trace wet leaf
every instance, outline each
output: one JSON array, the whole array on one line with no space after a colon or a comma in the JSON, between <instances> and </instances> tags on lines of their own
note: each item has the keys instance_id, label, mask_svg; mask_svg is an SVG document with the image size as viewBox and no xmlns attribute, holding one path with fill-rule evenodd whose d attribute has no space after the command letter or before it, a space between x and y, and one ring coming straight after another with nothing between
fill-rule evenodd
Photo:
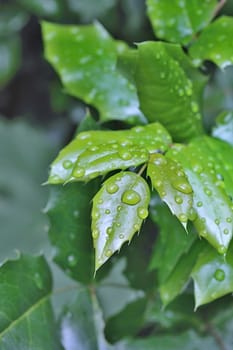
<instances>
[{"instance_id":1,"label":"wet leaf","mask_svg":"<svg viewBox=\"0 0 233 350\"><path fill-rule=\"evenodd\" d=\"M13 78L19 67L21 60L21 50L19 38L16 36L12 36L14 37L6 38L0 38L0 58L1 56L0 63L0 86L2 86L6 84L9 80Z\"/></svg>"},{"instance_id":2,"label":"wet leaf","mask_svg":"<svg viewBox=\"0 0 233 350\"><path fill-rule=\"evenodd\" d=\"M27 349L34 350L40 348L46 350L56 349L63 350L58 340L57 331L49 298L52 286L51 274L45 259L41 256L37 257L33 257L26 255L22 255L16 260L7 261L0 267L0 306L1 310L0 321L0 348L3 350L10 350L14 349L23 350Z\"/></svg>"},{"instance_id":3,"label":"wet leaf","mask_svg":"<svg viewBox=\"0 0 233 350\"><path fill-rule=\"evenodd\" d=\"M45 210L50 220L49 238L52 244L55 248L55 253L54 260L68 275L74 279L88 284L93 278L94 274L94 253L92 249L91 234L90 228L91 200L95 192L95 185L93 182L87 185L79 184L69 184L65 186L55 186L51 187L49 200Z\"/></svg>"},{"instance_id":4,"label":"wet leaf","mask_svg":"<svg viewBox=\"0 0 233 350\"><path fill-rule=\"evenodd\" d=\"M135 233L139 231L143 221L148 215L148 207L150 196L150 192L147 184L143 178L136 174L131 172L122 172L111 177L106 181L104 182L103 186L95 196L93 200L92 219L92 234L94 241L95 253L95 264L96 270L104 264L116 251L120 249L124 242L130 241Z\"/></svg>"},{"instance_id":5,"label":"wet leaf","mask_svg":"<svg viewBox=\"0 0 233 350\"><path fill-rule=\"evenodd\" d=\"M213 136L222 140L232 145L233 147L233 112L231 111L225 111L227 112L222 112L217 118L216 122L217 122L215 127L213 129L212 134Z\"/></svg>"},{"instance_id":6,"label":"wet leaf","mask_svg":"<svg viewBox=\"0 0 233 350\"><path fill-rule=\"evenodd\" d=\"M187 44L192 40L196 33L208 25L212 18L217 4L217 0L197 0L193 1L187 0L177 0L173 1L172 6L170 0L165 0L161 1L157 0L147 0L147 11L155 34L158 38L178 43Z\"/></svg>"},{"instance_id":7,"label":"wet leaf","mask_svg":"<svg viewBox=\"0 0 233 350\"><path fill-rule=\"evenodd\" d=\"M189 53L193 58L196 64L200 64L204 60L208 60L212 61L222 69L226 68L228 66L233 64L233 46L232 42L233 30L233 18L225 16L222 16L216 20L211 24L203 31L198 39L194 43L190 48Z\"/></svg>"},{"instance_id":8,"label":"wet leaf","mask_svg":"<svg viewBox=\"0 0 233 350\"><path fill-rule=\"evenodd\" d=\"M158 123L154 123L143 126L135 127L129 130L115 131L90 131L81 133L70 143L63 149L52 164L48 183L53 184L62 183L72 181L86 181L101 174L105 174L111 170L119 169L123 169L141 164L147 161L149 156L148 152L165 151L171 142L170 134Z\"/></svg>"},{"instance_id":9,"label":"wet leaf","mask_svg":"<svg viewBox=\"0 0 233 350\"><path fill-rule=\"evenodd\" d=\"M18 3L29 12L38 16L41 16L47 18L54 18L52 19L59 18L62 14L63 9L64 11L64 4L62 0L17 0Z\"/></svg>"},{"instance_id":10,"label":"wet leaf","mask_svg":"<svg viewBox=\"0 0 233 350\"><path fill-rule=\"evenodd\" d=\"M202 305L210 302L222 296L233 292L233 258L232 243L225 257L217 253L212 247L208 246L204 250L199 257L196 263L192 272L192 277L194 281L194 285L195 301L196 308Z\"/></svg>"},{"instance_id":11,"label":"wet leaf","mask_svg":"<svg viewBox=\"0 0 233 350\"><path fill-rule=\"evenodd\" d=\"M68 26L60 25L44 22L42 28L45 46L45 55L48 60L53 66L60 76L63 84L69 94L82 99L87 103L95 107L99 112L101 121L114 120L123 120L130 123L145 123L146 119L139 110L137 97L135 87L116 70L117 50L117 45L101 24L97 23L88 26L76 26L72 25Z\"/></svg>"},{"instance_id":12,"label":"wet leaf","mask_svg":"<svg viewBox=\"0 0 233 350\"><path fill-rule=\"evenodd\" d=\"M182 51L180 46L158 42L145 42L138 45L138 55L135 79L140 103L140 107L150 121L160 121L167 129L175 140L180 141L184 141L189 139L202 133L200 98L205 81L202 75L195 70L187 57Z\"/></svg>"},{"instance_id":13,"label":"wet leaf","mask_svg":"<svg viewBox=\"0 0 233 350\"><path fill-rule=\"evenodd\" d=\"M14 34L21 30L23 26L27 23L28 17L27 13L25 13L21 8L20 10L18 6L9 5L5 5L1 4L0 23L0 30L1 36L5 36L9 35Z\"/></svg>"},{"instance_id":14,"label":"wet leaf","mask_svg":"<svg viewBox=\"0 0 233 350\"><path fill-rule=\"evenodd\" d=\"M158 192L160 197L169 207L172 213L177 216L177 217L186 229L187 222L190 216L190 211L192 207L192 188L189 183L187 178L181 166L176 162L166 157L161 154L152 154L150 157L148 166L147 170L147 174L150 178L153 186Z\"/></svg>"},{"instance_id":15,"label":"wet leaf","mask_svg":"<svg viewBox=\"0 0 233 350\"><path fill-rule=\"evenodd\" d=\"M229 197L232 193L233 186L232 175L232 169L233 149L230 145L219 140L205 136L194 139L188 146L174 146L170 154L173 159L177 159L182 165L184 170L193 189L193 208L197 215L196 219L193 222L199 233L199 235L207 239L220 253L224 254L227 250L230 241L232 236L232 224L233 218L232 203Z\"/></svg>"}]
</instances>

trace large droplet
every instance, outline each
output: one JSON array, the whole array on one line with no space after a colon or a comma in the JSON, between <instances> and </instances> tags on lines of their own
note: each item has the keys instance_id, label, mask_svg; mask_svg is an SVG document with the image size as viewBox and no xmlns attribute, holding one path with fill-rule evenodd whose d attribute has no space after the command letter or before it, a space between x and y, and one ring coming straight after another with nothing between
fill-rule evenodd
<instances>
[{"instance_id":1,"label":"large droplet","mask_svg":"<svg viewBox=\"0 0 233 350\"><path fill-rule=\"evenodd\" d=\"M188 220L188 218L186 214L182 213L178 215L178 218L181 222L186 223Z\"/></svg>"},{"instance_id":2,"label":"large droplet","mask_svg":"<svg viewBox=\"0 0 233 350\"><path fill-rule=\"evenodd\" d=\"M119 157L124 160L128 160L132 159L132 155L131 152L130 152L126 150L121 150L117 153L119 153Z\"/></svg>"},{"instance_id":3,"label":"large droplet","mask_svg":"<svg viewBox=\"0 0 233 350\"><path fill-rule=\"evenodd\" d=\"M64 169L68 169L72 168L73 164L72 161L68 160L64 160L66 161L63 161L62 166L63 164Z\"/></svg>"},{"instance_id":4,"label":"large droplet","mask_svg":"<svg viewBox=\"0 0 233 350\"><path fill-rule=\"evenodd\" d=\"M85 169L81 167L76 167L78 168L74 169L73 174L74 177L79 178L83 177L85 174Z\"/></svg>"},{"instance_id":5,"label":"large droplet","mask_svg":"<svg viewBox=\"0 0 233 350\"><path fill-rule=\"evenodd\" d=\"M132 190L126 190L123 194L121 199L123 203L130 205L135 205L141 201L141 196L136 191Z\"/></svg>"},{"instance_id":6,"label":"large droplet","mask_svg":"<svg viewBox=\"0 0 233 350\"><path fill-rule=\"evenodd\" d=\"M178 204L182 204L183 202L183 200L181 196L176 195L175 198L175 202Z\"/></svg>"},{"instance_id":7,"label":"large droplet","mask_svg":"<svg viewBox=\"0 0 233 350\"><path fill-rule=\"evenodd\" d=\"M227 249L224 245L220 245L218 249L219 254L225 254L227 250Z\"/></svg>"},{"instance_id":8,"label":"large droplet","mask_svg":"<svg viewBox=\"0 0 233 350\"><path fill-rule=\"evenodd\" d=\"M106 188L106 189L109 194L113 194L117 192L119 190L119 186L117 184L113 183L109 183Z\"/></svg>"},{"instance_id":9,"label":"large droplet","mask_svg":"<svg viewBox=\"0 0 233 350\"><path fill-rule=\"evenodd\" d=\"M108 249L105 254L106 257L110 257L113 253L112 250Z\"/></svg>"},{"instance_id":10,"label":"large droplet","mask_svg":"<svg viewBox=\"0 0 233 350\"><path fill-rule=\"evenodd\" d=\"M225 279L225 272L221 269L217 269L214 274L214 277L216 280L221 282L222 281Z\"/></svg>"},{"instance_id":11,"label":"large droplet","mask_svg":"<svg viewBox=\"0 0 233 350\"><path fill-rule=\"evenodd\" d=\"M107 234L110 235L113 233L113 228L111 226L107 228L106 231Z\"/></svg>"},{"instance_id":12,"label":"large droplet","mask_svg":"<svg viewBox=\"0 0 233 350\"><path fill-rule=\"evenodd\" d=\"M192 188L188 182L185 182L181 180L176 180L172 182L172 186L177 190L185 194L189 194L192 193Z\"/></svg>"},{"instance_id":13,"label":"large droplet","mask_svg":"<svg viewBox=\"0 0 233 350\"><path fill-rule=\"evenodd\" d=\"M148 212L147 208L141 207L139 207L137 211L139 218L143 220L147 218L148 214Z\"/></svg>"}]
</instances>

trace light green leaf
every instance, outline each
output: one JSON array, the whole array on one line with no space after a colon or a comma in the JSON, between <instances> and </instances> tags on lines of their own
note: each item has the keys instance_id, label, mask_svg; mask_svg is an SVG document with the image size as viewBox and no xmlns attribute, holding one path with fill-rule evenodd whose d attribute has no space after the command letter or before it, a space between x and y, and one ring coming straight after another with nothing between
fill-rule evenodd
<instances>
[{"instance_id":1,"label":"light green leaf","mask_svg":"<svg viewBox=\"0 0 233 350\"><path fill-rule=\"evenodd\" d=\"M123 120L130 123L145 123L146 120L139 109L139 105L134 85L127 81L116 69L117 51L117 45L104 28L98 23L87 26L66 26L43 22L42 26L45 48L45 56L59 74L64 85L68 93L74 96L82 99L87 103L93 105L99 112L101 121L114 120Z\"/></svg>"},{"instance_id":2,"label":"light green leaf","mask_svg":"<svg viewBox=\"0 0 233 350\"><path fill-rule=\"evenodd\" d=\"M135 233L139 231L143 221L148 215L148 206L150 198L150 192L147 184L143 178L136 174L131 172L123 172L110 177L103 185L99 192L95 196L93 200L92 219L92 233L94 241L94 245L96 254L95 259L95 264L96 270L104 264L116 251L120 249L124 242L130 241Z\"/></svg>"},{"instance_id":3,"label":"light green leaf","mask_svg":"<svg viewBox=\"0 0 233 350\"><path fill-rule=\"evenodd\" d=\"M198 231L200 236L205 237L220 253L224 254L227 250L233 232L232 225L233 218L232 203L229 197L232 193L233 186L232 171L233 148L226 143L205 136L194 139L188 146L174 146L172 150L168 155L177 160L181 163L191 185L193 189L193 207L197 214L194 224Z\"/></svg>"},{"instance_id":4,"label":"light green leaf","mask_svg":"<svg viewBox=\"0 0 233 350\"><path fill-rule=\"evenodd\" d=\"M11 349L23 350L27 349L34 350L41 349L46 350L57 349L61 350L62 348L58 340L57 331L49 298L51 292L52 284L50 271L46 262L42 256L36 257L31 257L26 255L22 255L16 260L8 261L3 264L0 269L0 307L1 311L0 316L0 346L1 350L13 350Z\"/></svg>"},{"instance_id":5,"label":"light green leaf","mask_svg":"<svg viewBox=\"0 0 233 350\"><path fill-rule=\"evenodd\" d=\"M0 87L6 84L9 80L13 78L13 77L17 71L21 62L21 50L19 38L16 36L15 36L8 38L0 39L0 58L1 56L0 63Z\"/></svg>"},{"instance_id":6,"label":"light green leaf","mask_svg":"<svg viewBox=\"0 0 233 350\"><path fill-rule=\"evenodd\" d=\"M156 120L161 122L167 129L175 140L180 141L184 141L189 139L202 133L200 98L203 88L206 79L199 73L195 70L187 57L182 51L181 46L156 42L145 42L139 45L138 50L137 69L136 67L135 79L141 108L147 117L151 122Z\"/></svg>"},{"instance_id":7,"label":"light green leaf","mask_svg":"<svg viewBox=\"0 0 233 350\"><path fill-rule=\"evenodd\" d=\"M92 249L91 234L90 227L91 223L90 221L91 207L90 203L95 191L95 185L93 182L87 185L79 184L69 184L65 186L53 186L50 190L50 195L48 203L45 210L50 220L50 224L49 237L52 244L56 249L55 252L54 260L68 275L74 279L88 284L93 278L94 274L94 253Z\"/></svg>"},{"instance_id":8,"label":"light green leaf","mask_svg":"<svg viewBox=\"0 0 233 350\"><path fill-rule=\"evenodd\" d=\"M192 272L192 277L194 281L195 302L196 308L202 305L210 302L226 294L233 292L233 258L232 243L225 257L219 254L212 248L208 245L199 257L196 263Z\"/></svg>"},{"instance_id":9,"label":"light green leaf","mask_svg":"<svg viewBox=\"0 0 233 350\"><path fill-rule=\"evenodd\" d=\"M135 127L129 130L115 131L90 131L81 133L70 143L63 149L52 164L48 183L53 184L62 183L72 181L86 181L101 174L106 174L108 171L122 168L124 169L130 166L134 166L139 165L147 161L149 156L148 152L152 153L161 150L159 151L165 152L171 142L171 138L167 131L159 123L147 124L149 125ZM136 151L136 154L132 153Z\"/></svg>"},{"instance_id":10,"label":"light green leaf","mask_svg":"<svg viewBox=\"0 0 233 350\"><path fill-rule=\"evenodd\" d=\"M165 0L161 1L157 0L147 0L147 11L155 34L158 38L167 40L172 42L176 42L184 44L188 44L192 40L196 33L208 25L214 14L217 4L217 0L174 0L171 7L171 0Z\"/></svg>"},{"instance_id":11,"label":"light green leaf","mask_svg":"<svg viewBox=\"0 0 233 350\"><path fill-rule=\"evenodd\" d=\"M222 69L226 68L228 66L233 64L233 46L232 42L233 30L233 18L225 16L222 16L215 21L211 24L203 31L198 39L194 43L190 48L189 53L194 60L196 64L200 64L204 60L208 60L212 61Z\"/></svg>"},{"instance_id":12,"label":"light green leaf","mask_svg":"<svg viewBox=\"0 0 233 350\"><path fill-rule=\"evenodd\" d=\"M227 142L233 146L233 111L226 111L224 112L223 112L218 116L216 121L216 125L213 129L212 134L213 136Z\"/></svg>"},{"instance_id":13,"label":"light green leaf","mask_svg":"<svg viewBox=\"0 0 233 350\"><path fill-rule=\"evenodd\" d=\"M185 228L190 215L190 211L192 207L192 188L189 183L187 178L181 166L176 162L162 155L157 153L150 156L149 162L147 170L147 174L150 178L153 186L157 191L162 199L169 207L172 213L178 218Z\"/></svg>"},{"instance_id":14,"label":"light green leaf","mask_svg":"<svg viewBox=\"0 0 233 350\"><path fill-rule=\"evenodd\" d=\"M188 235L184 229L176 218L171 213L165 205L157 202L153 196L150 206L150 211L151 217L153 221L159 228L159 235L155 243L150 264L150 269L158 269L158 278L160 284L164 283L172 273L183 254L186 254L190 249L197 237L192 231Z\"/></svg>"}]
</instances>

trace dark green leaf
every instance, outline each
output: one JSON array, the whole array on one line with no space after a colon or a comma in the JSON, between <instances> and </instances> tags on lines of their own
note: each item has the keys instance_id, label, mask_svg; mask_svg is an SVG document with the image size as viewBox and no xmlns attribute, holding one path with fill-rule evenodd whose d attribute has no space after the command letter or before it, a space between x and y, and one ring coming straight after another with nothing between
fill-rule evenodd
<instances>
[{"instance_id":1,"label":"dark green leaf","mask_svg":"<svg viewBox=\"0 0 233 350\"><path fill-rule=\"evenodd\" d=\"M0 63L0 87L8 82L15 74L19 67L21 60L21 51L20 42L17 36L16 36L5 39L0 39L0 58L1 56Z\"/></svg>"},{"instance_id":2,"label":"dark green leaf","mask_svg":"<svg viewBox=\"0 0 233 350\"><path fill-rule=\"evenodd\" d=\"M194 284L195 300L196 308L201 305L205 304L214 300L228 293L233 292L233 258L232 243L225 257L217 253L212 247L208 246L206 248L199 257L193 269L192 276L194 280Z\"/></svg>"},{"instance_id":3,"label":"dark green leaf","mask_svg":"<svg viewBox=\"0 0 233 350\"><path fill-rule=\"evenodd\" d=\"M158 120L165 126L175 140L186 140L198 135L202 132L200 108L200 98L205 80L200 73L196 72L188 59L182 51L181 47L177 45L166 44L159 42L145 42L140 44L135 77L141 109L150 121Z\"/></svg>"},{"instance_id":4,"label":"dark green leaf","mask_svg":"<svg viewBox=\"0 0 233 350\"><path fill-rule=\"evenodd\" d=\"M92 246L90 226L91 205L90 203L95 191L95 187L93 182L87 185L79 184L69 184L65 186L54 186L51 188L50 197L45 211L48 215L50 220L50 226L49 235L52 245L56 247L54 261L71 277L81 282L88 283L93 279L94 273L94 253L92 250Z\"/></svg>"},{"instance_id":5,"label":"dark green leaf","mask_svg":"<svg viewBox=\"0 0 233 350\"><path fill-rule=\"evenodd\" d=\"M136 174L131 172L122 172L111 177L105 182L103 186L93 199L92 222L92 232L96 254L95 261L96 270L118 250L119 250L125 241L130 241L135 233L139 231L143 221L148 215L148 206L150 198L150 192L147 184L143 178Z\"/></svg>"},{"instance_id":6,"label":"dark green leaf","mask_svg":"<svg viewBox=\"0 0 233 350\"><path fill-rule=\"evenodd\" d=\"M232 218L233 214L232 209L232 203L229 197L232 193L233 186L232 175L232 170L233 148L226 143L205 136L194 139L187 147L183 146L175 146L171 152L172 158L178 160L182 165L190 183L193 189L193 207L197 214L194 224L200 235L204 237L221 253L225 253L232 236Z\"/></svg>"},{"instance_id":7,"label":"dark green leaf","mask_svg":"<svg viewBox=\"0 0 233 350\"><path fill-rule=\"evenodd\" d=\"M64 6L63 0L17 0L18 3L29 12L38 16L40 16L48 18L53 18L53 19L61 16Z\"/></svg>"},{"instance_id":8,"label":"dark green leaf","mask_svg":"<svg viewBox=\"0 0 233 350\"><path fill-rule=\"evenodd\" d=\"M5 36L10 35L16 33L21 30L21 29L26 23L28 19L28 15L23 11L16 6L9 5L5 5L5 6L1 4L0 21L0 36Z\"/></svg>"},{"instance_id":9,"label":"dark green leaf","mask_svg":"<svg viewBox=\"0 0 233 350\"><path fill-rule=\"evenodd\" d=\"M212 132L212 135L215 137L227 142L233 146L233 111L225 111L227 112L223 112L218 116L216 121L217 123Z\"/></svg>"},{"instance_id":10,"label":"dark green leaf","mask_svg":"<svg viewBox=\"0 0 233 350\"><path fill-rule=\"evenodd\" d=\"M100 119L104 121L115 119L122 120L133 123L137 122L140 123L147 121L138 108L138 102L135 87L129 82L116 70L117 50L117 45L103 27L98 23L87 26L71 26L57 25L50 23L43 23L42 27L45 46L45 56L54 67L59 74L64 85L68 93L74 96L82 99L87 103L92 105L97 108L100 114Z\"/></svg>"},{"instance_id":11,"label":"dark green leaf","mask_svg":"<svg viewBox=\"0 0 233 350\"><path fill-rule=\"evenodd\" d=\"M91 22L97 18L104 15L113 8L117 1L118 0L98 0L98 6L97 6L95 1L91 0L91 1L82 0L76 1L68 0L68 3L70 8L73 13L76 13L80 15L82 21L85 22Z\"/></svg>"},{"instance_id":12,"label":"dark green leaf","mask_svg":"<svg viewBox=\"0 0 233 350\"><path fill-rule=\"evenodd\" d=\"M233 31L233 18L225 16L223 16L211 24L202 32L200 36L197 40L191 47L189 51L190 54L193 58L196 64L200 64L202 60L208 60L212 61L222 69L226 68L228 66L233 64L233 53L232 55L233 47L232 41Z\"/></svg>"},{"instance_id":13,"label":"dark green leaf","mask_svg":"<svg viewBox=\"0 0 233 350\"><path fill-rule=\"evenodd\" d=\"M0 316L0 346L1 350L13 350L11 349L23 350L27 349L34 350L41 349L45 350L58 349L62 349L59 343L52 310L49 300L49 296L51 292L52 284L50 271L46 262L42 256L38 257L31 257L26 255L22 255L16 260L8 261L3 264L0 269L0 307L1 311Z\"/></svg>"},{"instance_id":14,"label":"dark green leaf","mask_svg":"<svg viewBox=\"0 0 233 350\"><path fill-rule=\"evenodd\" d=\"M197 0L193 1L187 0L174 0L172 3L172 7L170 0L165 0L161 1L157 0L147 0L148 14L156 36L159 38L174 42L185 44L189 43L195 35L195 34L208 25L214 15L214 11L217 5L217 0Z\"/></svg>"},{"instance_id":15,"label":"dark green leaf","mask_svg":"<svg viewBox=\"0 0 233 350\"><path fill-rule=\"evenodd\" d=\"M72 181L87 181L101 174L105 174L111 170L122 169L142 164L148 160L149 156L148 152L152 153L161 150L163 153L171 142L170 134L158 123L149 124L144 127L140 126L128 130L116 131L96 131L82 132L70 143L63 149L52 164L50 175L48 182L52 184L62 183Z\"/></svg>"},{"instance_id":16,"label":"dark green leaf","mask_svg":"<svg viewBox=\"0 0 233 350\"><path fill-rule=\"evenodd\" d=\"M152 154L149 159L149 162L147 170L147 174L151 179L153 187L157 190L161 198L169 207L172 213L176 215L185 228L190 215L190 211L192 207L192 189L182 168L179 164L172 160L160 154Z\"/></svg>"}]
</instances>

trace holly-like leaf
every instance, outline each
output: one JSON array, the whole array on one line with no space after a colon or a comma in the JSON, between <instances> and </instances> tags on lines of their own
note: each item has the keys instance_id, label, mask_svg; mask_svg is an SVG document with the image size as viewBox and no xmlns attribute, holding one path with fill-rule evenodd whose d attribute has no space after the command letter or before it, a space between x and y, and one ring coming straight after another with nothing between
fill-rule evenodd
<instances>
[{"instance_id":1,"label":"holly-like leaf","mask_svg":"<svg viewBox=\"0 0 233 350\"><path fill-rule=\"evenodd\" d=\"M117 45L104 28L98 22L92 25L82 26L76 26L72 25L66 26L43 22L42 26L45 48L45 55L48 60L53 66L60 76L63 84L69 94L82 99L87 103L94 106L99 112L100 116L100 120L105 121L115 119L133 123L145 123L146 119L139 109L139 105L136 93L135 87L117 71L116 67L117 53Z\"/></svg>"},{"instance_id":2,"label":"holly-like leaf","mask_svg":"<svg viewBox=\"0 0 233 350\"><path fill-rule=\"evenodd\" d=\"M147 174L150 178L153 186L157 191L162 199L169 207L172 213L178 218L185 228L189 217L190 217L190 211L192 207L192 188L189 183L187 178L181 166L176 162L162 155L157 153L150 156L149 162L147 170Z\"/></svg>"},{"instance_id":3,"label":"holly-like leaf","mask_svg":"<svg viewBox=\"0 0 233 350\"><path fill-rule=\"evenodd\" d=\"M168 155L176 159L181 163L191 185L193 189L193 208L197 215L193 222L198 231L200 236L205 237L221 254L226 252L232 236L233 228L233 214L232 203L229 197L232 193L233 186L232 171L233 148L228 144L221 141L206 136L194 139L188 146L174 146L173 150Z\"/></svg>"},{"instance_id":4,"label":"holly-like leaf","mask_svg":"<svg viewBox=\"0 0 233 350\"><path fill-rule=\"evenodd\" d=\"M189 60L182 51L180 46L158 42L145 42L139 45L138 50L137 66L135 75L135 79L140 103L140 107L150 121L160 121L167 129L175 140L179 141L187 140L202 133L200 97L202 92L205 80L202 75L195 70Z\"/></svg>"},{"instance_id":5,"label":"holly-like leaf","mask_svg":"<svg viewBox=\"0 0 233 350\"><path fill-rule=\"evenodd\" d=\"M56 249L55 252L54 261L71 277L84 283L88 283L93 279L94 273L94 253L92 249L91 234L90 229L91 223L90 221L91 207L90 203L95 191L95 185L93 182L87 185L79 184L69 184L65 186L55 186L51 187L49 200L45 210L50 220L50 224L49 237L52 244Z\"/></svg>"},{"instance_id":6,"label":"holly-like leaf","mask_svg":"<svg viewBox=\"0 0 233 350\"><path fill-rule=\"evenodd\" d=\"M222 140L232 145L233 147L233 111L227 111L223 112L218 116L216 121L216 125L213 129L212 134L213 136Z\"/></svg>"},{"instance_id":7,"label":"holly-like leaf","mask_svg":"<svg viewBox=\"0 0 233 350\"><path fill-rule=\"evenodd\" d=\"M187 44L192 40L196 33L208 25L214 15L214 11L217 5L217 0L197 0L193 1L187 0L174 0L172 3L168 0L158 1L160 0L147 0L147 10L155 35L159 38L178 43Z\"/></svg>"},{"instance_id":8,"label":"holly-like leaf","mask_svg":"<svg viewBox=\"0 0 233 350\"><path fill-rule=\"evenodd\" d=\"M102 174L105 174L111 170L120 169L124 169L133 166L139 165L147 161L149 157L149 153L158 152L158 151L165 152L171 142L171 137L163 126L158 123L148 124L149 125L135 127L129 130L115 131L90 131L81 133L60 152L58 156L52 164L48 183L53 184L62 183L72 181L87 181Z\"/></svg>"},{"instance_id":9,"label":"holly-like leaf","mask_svg":"<svg viewBox=\"0 0 233 350\"><path fill-rule=\"evenodd\" d=\"M0 348L3 350L10 350L14 349L21 350L29 349L31 350L42 349L46 350L57 349L61 350L63 349L59 343L52 308L49 299L52 286L51 274L48 266L45 260L42 256L34 257L23 255L17 259L5 262L0 269L0 307L1 311L0 316Z\"/></svg>"},{"instance_id":10,"label":"holly-like leaf","mask_svg":"<svg viewBox=\"0 0 233 350\"><path fill-rule=\"evenodd\" d=\"M197 65L201 63L204 60L208 60L212 61L222 69L226 68L228 66L233 64L233 46L232 42L233 30L233 18L225 16L221 16L223 17L219 18L207 27L201 34L196 41L190 48L189 52L192 57Z\"/></svg>"},{"instance_id":11,"label":"holly-like leaf","mask_svg":"<svg viewBox=\"0 0 233 350\"><path fill-rule=\"evenodd\" d=\"M225 257L217 253L212 247L208 246L205 249L200 255L196 263L192 272L192 277L194 281L195 302L196 308L201 305L208 303L226 294L233 292L233 258L232 243Z\"/></svg>"},{"instance_id":12,"label":"holly-like leaf","mask_svg":"<svg viewBox=\"0 0 233 350\"><path fill-rule=\"evenodd\" d=\"M93 200L92 219L92 233L94 241L95 253L95 264L96 270L103 265L105 261L109 259L116 251L120 249L124 242L130 241L135 233L139 231L143 221L148 215L148 206L150 198L150 192L147 184L143 178L136 174L131 172L122 172L111 177L106 181L104 182L103 186L95 196Z\"/></svg>"}]
</instances>

